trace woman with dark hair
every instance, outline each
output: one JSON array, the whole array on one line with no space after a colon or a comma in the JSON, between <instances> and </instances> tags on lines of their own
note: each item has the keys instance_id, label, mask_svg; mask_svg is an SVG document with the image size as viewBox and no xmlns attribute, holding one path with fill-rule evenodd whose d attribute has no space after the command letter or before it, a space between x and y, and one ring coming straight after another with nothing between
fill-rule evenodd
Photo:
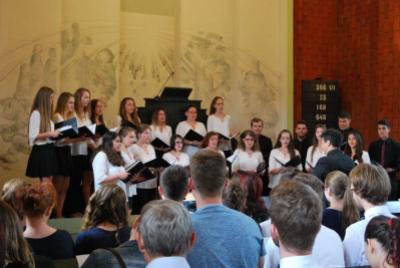
<instances>
[{"instance_id":1,"label":"woman with dark hair","mask_svg":"<svg viewBox=\"0 0 400 268\"><path fill-rule=\"evenodd\" d=\"M129 175L124 168L124 161L120 153L121 149L121 144L120 137L114 132L108 132L104 134L102 144L99 148L93 159L92 165L93 169L95 190L96 191L106 184L116 184L120 187L126 192L126 184L121 180L125 180Z\"/></svg>"},{"instance_id":2,"label":"woman with dark hair","mask_svg":"<svg viewBox=\"0 0 400 268\"><path fill-rule=\"evenodd\" d=\"M280 131L273 150L271 151L269 159L269 171L271 175L270 180L268 187L272 189L279 184L280 180L279 172L286 167L290 166L294 167L300 171L302 170L300 154L294 147L293 138L292 134L289 130L283 129L285 130Z\"/></svg>"},{"instance_id":3,"label":"woman with dark hair","mask_svg":"<svg viewBox=\"0 0 400 268\"><path fill-rule=\"evenodd\" d=\"M137 108L136 103L134 99L129 97L126 97L121 101L119 109L119 114L117 117L117 126L116 126L118 129L123 126L128 126L133 128L136 130L140 127L141 121L139 117Z\"/></svg>"},{"instance_id":4,"label":"woman with dark hair","mask_svg":"<svg viewBox=\"0 0 400 268\"><path fill-rule=\"evenodd\" d=\"M186 120L179 123L176 128L176 134L181 136L185 138L185 135L191 130L199 134L204 137L207 131L203 123L197 121L197 116L198 112L196 107L190 104L185 111ZM184 139L184 152L188 154L190 157L199 150L201 145L201 141L192 141Z\"/></svg>"},{"instance_id":5,"label":"woman with dark hair","mask_svg":"<svg viewBox=\"0 0 400 268\"><path fill-rule=\"evenodd\" d=\"M220 139L220 135L216 132L212 131L209 131L205 136L202 143L202 147L205 149L213 151L219 153L224 157L225 157L225 155L223 151L219 150Z\"/></svg>"},{"instance_id":6,"label":"woman with dark hair","mask_svg":"<svg viewBox=\"0 0 400 268\"><path fill-rule=\"evenodd\" d=\"M267 220L269 217L268 211L265 206L264 200L262 196L263 187L263 183L261 179L258 174L246 174L244 178L242 178L242 182L245 190L246 196L245 206L243 212L257 222L258 224L262 222Z\"/></svg>"},{"instance_id":7,"label":"woman with dark hair","mask_svg":"<svg viewBox=\"0 0 400 268\"><path fill-rule=\"evenodd\" d=\"M90 103L91 113L91 122L97 125L101 125L105 124L103 117L104 108L104 104L101 100L97 99L92 99Z\"/></svg>"},{"instance_id":8,"label":"woman with dark hair","mask_svg":"<svg viewBox=\"0 0 400 268\"><path fill-rule=\"evenodd\" d=\"M239 146L235 151L231 157L232 161L232 171L235 172L239 171L247 173L247 172L252 173L256 173L259 166L264 161L261 153L259 150L256 134L252 130L247 130L242 132L240 136Z\"/></svg>"},{"instance_id":9,"label":"woman with dark hair","mask_svg":"<svg viewBox=\"0 0 400 268\"><path fill-rule=\"evenodd\" d=\"M312 173L312 171L315 167L318 161L321 157L325 156L325 154L322 150L321 146L322 142L321 136L322 134L326 129L325 125L320 124L316 124L315 128L315 132L313 140L313 144L308 148L306 158L305 168L308 173Z\"/></svg>"},{"instance_id":10,"label":"woman with dark hair","mask_svg":"<svg viewBox=\"0 0 400 268\"><path fill-rule=\"evenodd\" d=\"M118 186L114 184L106 184L99 188L91 197L84 216L84 223L82 227L83 232L78 235L76 239L75 252L78 255L85 254L89 254L94 250L100 248L111 248L116 247L122 243L126 242L130 236L130 229L127 221L128 211L125 192Z\"/></svg>"},{"instance_id":11,"label":"woman with dark hair","mask_svg":"<svg viewBox=\"0 0 400 268\"><path fill-rule=\"evenodd\" d=\"M347 140L345 147L344 152L347 155L357 164L364 163L369 164L371 163L370 158L368 152L364 151L363 148L363 139L361 135L358 131L354 130L353 130L348 133Z\"/></svg>"},{"instance_id":12,"label":"woman with dark hair","mask_svg":"<svg viewBox=\"0 0 400 268\"><path fill-rule=\"evenodd\" d=\"M366 228L365 237L365 253L369 263L372 268L400 268L400 220L397 218L391 218L384 216L377 216L370 220Z\"/></svg>"},{"instance_id":13,"label":"woman with dark hair","mask_svg":"<svg viewBox=\"0 0 400 268\"><path fill-rule=\"evenodd\" d=\"M358 208L357 208L350 189L350 180L347 175L340 171L333 171L328 174L325 180L325 196L329 203L329 207L325 208L323 215L322 222L323 225L337 232L343 241L344 237L346 228L360 219Z\"/></svg>"},{"instance_id":14,"label":"woman with dark hair","mask_svg":"<svg viewBox=\"0 0 400 268\"><path fill-rule=\"evenodd\" d=\"M182 151L183 149L183 140L184 140L181 136L177 135L176 135L171 138L171 151L168 152L163 155L163 159L165 160L172 165L178 165L184 167L188 167L190 164L190 160L188 155Z\"/></svg>"},{"instance_id":15,"label":"woman with dark hair","mask_svg":"<svg viewBox=\"0 0 400 268\"><path fill-rule=\"evenodd\" d=\"M20 196L21 210L26 220L26 228L24 232L24 236L35 254L36 255L44 256L54 260L74 258L74 244L71 235L67 232L63 230L58 230L48 225L48 220L55 204L56 194L53 185L49 183L43 184L34 184L21 190Z\"/></svg>"}]
</instances>

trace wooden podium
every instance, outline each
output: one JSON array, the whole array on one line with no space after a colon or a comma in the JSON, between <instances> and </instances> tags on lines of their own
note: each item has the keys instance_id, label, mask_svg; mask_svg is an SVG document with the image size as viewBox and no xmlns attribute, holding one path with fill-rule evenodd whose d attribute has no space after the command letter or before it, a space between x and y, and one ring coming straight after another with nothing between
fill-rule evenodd
<instances>
[{"instance_id":1,"label":"wooden podium","mask_svg":"<svg viewBox=\"0 0 400 268\"><path fill-rule=\"evenodd\" d=\"M162 93L159 97L151 98L145 98L145 107L139 107L138 110L139 115L143 123L151 124L152 116L154 111L158 108L163 108L166 112L167 120L167 124L170 125L174 132L178 122L186 120L185 111L188 106L191 105L195 106L197 108L198 112L197 120L206 124L207 117L205 109L201 109L201 100L189 100L188 98L192 90L191 88L173 87L165 87Z\"/></svg>"}]
</instances>

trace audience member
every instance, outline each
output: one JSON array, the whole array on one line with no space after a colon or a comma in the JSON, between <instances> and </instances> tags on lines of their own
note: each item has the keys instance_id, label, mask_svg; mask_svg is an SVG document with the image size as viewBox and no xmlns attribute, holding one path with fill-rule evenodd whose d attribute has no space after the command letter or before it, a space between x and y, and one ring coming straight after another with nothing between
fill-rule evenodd
<instances>
[{"instance_id":1,"label":"audience member","mask_svg":"<svg viewBox=\"0 0 400 268\"><path fill-rule=\"evenodd\" d=\"M303 171L307 170L305 168L305 167L307 152L308 148L312 145L312 142L308 134L308 128L307 123L305 120L301 120L296 123L296 125L294 131L294 138L293 140L294 148L299 151L302 161L302 163Z\"/></svg>"},{"instance_id":2,"label":"audience member","mask_svg":"<svg viewBox=\"0 0 400 268\"><path fill-rule=\"evenodd\" d=\"M321 267L313 258L311 253L315 238L321 227L322 211L322 203L316 193L309 187L301 183L293 181L284 181L272 190L270 198L271 198L270 212L272 224L271 225L271 232L273 241L278 245L281 258L280 263L280 268L313 267Z\"/></svg>"},{"instance_id":3,"label":"audience member","mask_svg":"<svg viewBox=\"0 0 400 268\"><path fill-rule=\"evenodd\" d=\"M383 216L377 216L371 219L366 228L365 237L365 250L366 256L372 268L381 268L385 267L390 268L400 268L400 220L396 218L392 218Z\"/></svg>"},{"instance_id":4,"label":"audience member","mask_svg":"<svg viewBox=\"0 0 400 268\"><path fill-rule=\"evenodd\" d=\"M189 190L188 185L189 175L186 168L176 165L171 165L162 172L160 180L159 192L163 199L167 199L172 200L179 202L183 202L184 199Z\"/></svg>"},{"instance_id":5,"label":"audience member","mask_svg":"<svg viewBox=\"0 0 400 268\"><path fill-rule=\"evenodd\" d=\"M368 264L365 254L364 239L365 230L368 223L372 218L379 215L383 215L389 217L394 217L385 205L386 202L390 193L390 181L386 172L383 168L374 166L367 164L360 164L353 169L350 174L351 188L356 204L365 211L364 214L364 219L349 226L346 230L345 237L343 242L344 246L345 258L347 266L359 266Z\"/></svg>"},{"instance_id":6,"label":"audience member","mask_svg":"<svg viewBox=\"0 0 400 268\"><path fill-rule=\"evenodd\" d=\"M56 201L56 193L52 183L43 183L41 184L34 184L31 186L22 189L20 200L21 204L21 210L26 220L26 228L24 232L24 236L30 245L33 251L37 255L44 256L54 260L63 259L74 258L74 244L71 235L67 232L63 230L58 230L51 227L47 223Z\"/></svg>"},{"instance_id":7,"label":"audience member","mask_svg":"<svg viewBox=\"0 0 400 268\"><path fill-rule=\"evenodd\" d=\"M84 219L83 232L78 235L76 239L75 251L77 255L88 254L94 250L100 248L106 248L115 247L128 240L130 236L130 229L127 223L127 209L126 196L123 190L116 184L105 184L96 191L90 198L88 206L86 208Z\"/></svg>"},{"instance_id":8,"label":"audience member","mask_svg":"<svg viewBox=\"0 0 400 268\"><path fill-rule=\"evenodd\" d=\"M147 268L188 268L190 267L185 257L193 245L195 240L195 234L193 230L192 223L190 215L182 205L172 200L159 200L150 202L143 207L141 214L136 223L136 235L139 247L143 253L145 259L148 263Z\"/></svg>"},{"instance_id":9,"label":"audience member","mask_svg":"<svg viewBox=\"0 0 400 268\"><path fill-rule=\"evenodd\" d=\"M353 199L350 189L350 181L347 175L340 171L333 171L326 176L325 183L325 196L330 205L325 209L323 213L322 224L338 233L342 240L344 237L345 231L348 226L359 220L359 211L356 206Z\"/></svg>"},{"instance_id":10,"label":"audience member","mask_svg":"<svg viewBox=\"0 0 400 268\"><path fill-rule=\"evenodd\" d=\"M225 159L219 154L208 150L204 150L195 154L192 159L190 184L193 190L194 196L197 202L198 210L193 215L192 220L197 239L195 244L188 256L188 260L192 268L203 267L223 267L227 268L244 267L263 267L265 251L260 230L254 220L239 212L228 208L222 205L222 193L225 183L226 166Z\"/></svg>"},{"instance_id":11,"label":"audience member","mask_svg":"<svg viewBox=\"0 0 400 268\"><path fill-rule=\"evenodd\" d=\"M390 134L391 126L387 120L379 120L377 124L379 139L372 142L369 146L369 154L372 161L379 164L385 168L389 176L391 184L391 192L388 200L397 200L397 198L400 198L400 188L399 186L400 182L396 179L396 175L400 168L400 144L391 138L390 139Z\"/></svg>"},{"instance_id":12,"label":"audience member","mask_svg":"<svg viewBox=\"0 0 400 268\"><path fill-rule=\"evenodd\" d=\"M231 179L228 183L227 187L224 188L223 195L223 204L228 207L235 210L242 212L243 212L246 204L246 194L243 188L238 180Z\"/></svg>"},{"instance_id":13,"label":"audience member","mask_svg":"<svg viewBox=\"0 0 400 268\"><path fill-rule=\"evenodd\" d=\"M23 215L21 211L20 203L18 199L18 194L24 187L28 187L30 184L27 182L19 178L15 178L6 182L3 186L1 199L10 205L17 213L21 221L23 220Z\"/></svg>"},{"instance_id":14,"label":"audience member","mask_svg":"<svg viewBox=\"0 0 400 268\"><path fill-rule=\"evenodd\" d=\"M256 174L247 174L243 180L244 184L245 196L245 204L243 212L250 217L257 223L263 222L269 218L268 210L266 209L262 195L262 191L263 187L261 178Z\"/></svg>"},{"instance_id":15,"label":"audience member","mask_svg":"<svg viewBox=\"0 0 400 268\"><path fill-rule=\"evenodd\" d=\"M341 136L340 132L334 129L328 129L321 134L322 142L322 149L327 156L320 158L314 170L313 169L313 174L319 178L323 181L329 172L338 170L343 172L348 175L349 173L355 165L351 158L344 154L339 150L340 144Z\"/></svg>"}]
</instances>

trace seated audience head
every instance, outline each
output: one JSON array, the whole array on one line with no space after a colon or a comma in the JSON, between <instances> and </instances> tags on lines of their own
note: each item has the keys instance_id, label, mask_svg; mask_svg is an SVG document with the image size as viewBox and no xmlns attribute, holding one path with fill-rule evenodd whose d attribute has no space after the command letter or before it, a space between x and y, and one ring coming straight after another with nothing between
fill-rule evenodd
<instances>
[{"instance_id":1,"label":"seated audience head","mask_svg":"<svg viewBox=\"0 0 400 268\"><path fill-rule=\"evenodd\" d=\"M302 139L306 138L308 133L308 129L307 122L305 120L301 120L297 122L295 128L295 134L296 138Z\"/></svg>"},{"instance_id":2,"label":"seated audience head","mask_svg":"<svg viewBox=\"0 0 400 268\"><path fill-rule=\"evenodd\" d=\"M377 121L378 132L378 136L379 134L380 139L385 140L389 138L391 126L388 120L384 119Z\"/></svg>"},{"instance_id":3,"label":"seated audience head","mask_svg":"<svg viewBox=\"0 0 400 268\"><path fill-rule=\"evenodd\" d=\"M240 138L239 144L239 148L243 150L250 150L254 151L259 150L258 140L256 134L251 130L246 130L241 133Z\"/></svg>"},{"instance_id":4,"label":"seated audience head","mask_svg":"<svg viewBox=\"0 0 400 268\"><path fill-rule=\"evenodd\" d=\"M351 184L351 188L356 204L360 207L365 209L368 206L374 206L383 205L388 199L391 190L391 186L389 178L386 171L381 167L368 164L360 164L353 169L349 175Z\"/></svg>"},{"instance_id":5,"label":"seated audience head","mask_svg":"<svg viewBox=\"0 0 400 268\"><path fill-rule=\"evenodd\" d=\"M7 203L0 199L0 263L0 267L9 267L6 265L10 265L10 267L15 267L11 265L16 263L16 267L26 267L31 268L35 267L34 262L33 256L27 241L24 238L21 224L17 214ZM18 263L21 266L17 266Z\"/></svg>"},{"instance_id":6,"label":"seated audience head","mask_svg":"<svg viewBox=\"0 0 400 268\"><path fill-rule=\"evenodd\" d=\"M306 184L307 185L316 192L320 199L322 201L324 193L324 186L321 180L316 177L314 174L300 172L294 176L293 179L295 181Z\"/></svg>"},{"instance_id":7,"label":"seated audience head","mask_svg":"<svg viewBox=\"0 0 400 268\"><path fill-rule=\"evenodd\" d=\"M177 152L181 152L183 148L184 140L185 139L181 136L179 135L175 135L171 137L171 143L170 141L171 150Z\"/></svg>"},{"instance_id":8,"label":"seated audience head","mask_svg":"<svg viewBox=\"0 0 400 268\"><path fill-rule=\"evenodd\" d=\"M164 199L168 199L173 200L178 202L182 202L185 198L185 197L188 192L188 181L189 175L186 168L176 165L171 165L163 171L161 175L160 182L159 190L160 194Z\"/></svg>"},{"instance_id":9,"label":"seated audience head","mask_svg":"<svg viewBox=\"0 0 400 268\"><path fill-rule=\"evenodd\" d=\"M152 116L152 124L157 126L161 125L165 125L166 123L167 115L166 117L166 112L164 108L158 107L154 112Z\"/></svg>"},{"instance_id":10,"label":"seated audience head","mask_svg":"<svg viewBox=\"0 0 400 268\"><path fill-rule=\"evenodd\" d=\"M21 220L23 219L23 214L22 216L21 209L19 199L19 195L22 189L31 185L27 182L19 178L15 178L6 182L3 186L1 199L7 203L16 211L18 215Z\"/></svg>"},{"instance_id":11,"label":"seated audience head","mask_svg":"<svg viewBox=\"0 0 400 268\"><path fill-rule=\"evenodd\" d=\"M322 140L322 150L326 153L327 153L332 150L338 148L339 146L340 148L342 135L341 134L338 130L334 129L327 129L327 130L323 132L321 136Z\"/></svg>"},{"instance_id":12,"label":"seated audience head","mask_svg":"<svg viewBox=\"0 0 400 268\"><path fill-rule=\"evenodd\" d=\"M263 197L262 192L263 194L263 183L261 179L258 174L246 174L244 178L244 190L246 194L244 213L255 220L258 223L262 222L268 219L268 212L265 206Z\"/></svg>"},{"instance_id":13,"label":"seated audience head","mask_svg":"<svg viewBox=\"0 0 400 268\"><path fill-rule=\"evenodd\" d=\"M280 246L281 258L290 255L307 255L311 254L311 250L316 236L320 229L322 218L322 203L315 191L303 183L291 180L287 180L282 182L272 190L270 197L270 206L269 210L271 219L271 232L273 240Z\"/></svg>"},{"instance_id":14,"label":"seated audience head","mask_svg":"<svg viewBox=\"0 0 400 268\"><path fill-rule=\"evenodd\" d=\"M277 175L278 181L287 180L287 179L291 179L297 175L300 171L298 170L294 167L284 167L286 168L282 168Z\"/></svg>"},{"instance_id":15,"label":"seated audience head","mask_svg":"<svg viewBox=\"0 0 400 268\"><path fill-rule=\"evenodd\" d=\"M235 180L230 180L227 186L224 190L223 195L223 204L228 207L235 210L243 212L246 204L246 194L244 190L239 181Z\"/></svg>"},{"instance_id":16,"label":"seated audience head","mask_svg":"<svg viewBox=\"0 0 400 268\"><path fill-rule=\"evenodd\" d=\"M193 193L197 199L215 199L213 198L222 199L222 192L225 184L226 176L226 162L223 156L219 153L208 150L201 150L193 155L191 162L191 171L190 169L191 177L191 186L193 189Z\"/></svg>"},{"instance_id":17,"label":"seated audience head","mask_svg":"<svg viewBox=\"0 0 400 268\"><path fill-rule=\"evenodd\" d=\"M21 191L20 201L21 203L21 211L28 220L26 225L29 225L30 219L39 219L47 221L55 204L56 198L56 193L54 188L51 183L35 183L28 187L24 187Z\"/></svg>"},{"instance_id":18,"label":"seated audience head","mask_svg":"<svg viewBox=\"0 0 400 268\"><path fill-rule=\"evenodd\" d=\"M366 228L365 237L365 254L372 268L388 267L399 268L400 266L400 220L397 218L391 218L384 216L377 216L370 220Z\"/></svg>"},{"instance_id":19,"label":"seated audience head","mask_svg":"<svg viewBox=\"0 0 400 268\"><path fill-rule=\"evenodd\" d=\"M125 148L129 148L132 145L137 142L136 132L133 128L126 126L123 127L122 126L118 133L119 136L121 141L121 145L125 147Z\"/></svg>"},{"instance_id":20,"label":"seated audience head","mask_svg":"<svg viewBox=\"0 0 400 268\"><path fill-rule=\"evenodd\" d=\"M257 135L261 135L262 133L263 128L264 124L262 119L255 117L251 119L250 126L252 131Z\"/></svg>"},{"instance_id":21,"label":"seated audience head","mask_svg":"<svg viewBox=\"0 0 400 268\"><path fill-rule=\"evenodd\" d=\"M340 130L345 130L349 128L350 128L351 120L351 115L350 113L346 111L343 111L339 114L338 119L338 125Z\"/></svg>"},{"instance_id":22,"label":"seated audience head","mask_svg":"<svg viewBox=\"0 0 400 268\"><path fill-rule=\"evenodd\" d=\"M86 230L104 223L108 223L114 225L118 228L121 228L127 226L127 212L128 212L126 196L124 191L116 184L106 184L101 186L98 190L93 193L86 208L82 230Z\"/></svg>"},{"instance_id":23,"label":"seated audience head","mask_svg":"<svg viewBox=\"0 0 400 268\"><path fill-rule=\"evenodd\" d=\"M205 135L205 136L203 140L202 145L203 148L207 148L213 150L218 150L219 142L219 135L217 132L211 131Z\"/></svg>"},{"instance_id":24,"label":"seated audience head","mask_svg":"<svg viewBox=\"0 0 400 268\"><path fill-rule=\"evenodd\" d=\"M224 100L221 96L218 96L214 97L210 105L209 114L212 115L216 113L217 111L219 112L223 112L224 110Z\"/></svg>"},{"instance_id":25,"label":"seated audience head","mask_svg":"<svg viewBox=\"0 0 400 268\"><path fill-rule=\"evenodd\" d=\"M144 206L138 219L135 224L136 235L138 242L139 248L143 253L146 261L149 262L156 258L161 257L184 256L189 252L194 243L195 237L194 231L192 226L191 217L187 210L180 203L170 200L156 200L148 203Z\"/></svg>"}]
</instances>

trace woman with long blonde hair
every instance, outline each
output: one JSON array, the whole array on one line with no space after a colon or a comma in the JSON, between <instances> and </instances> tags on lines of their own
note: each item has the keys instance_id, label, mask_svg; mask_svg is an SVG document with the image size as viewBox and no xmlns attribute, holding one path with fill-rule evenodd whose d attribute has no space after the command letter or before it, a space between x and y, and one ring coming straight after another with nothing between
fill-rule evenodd
<instances>
[{"instance_id":1,"label":"woman with long blonde hair","mask_svg":"<svg viewBox=\"0 0 400 268\"><path fill-rule=\"evenodd\" d=\"M51 88L43 87L39 89L36 95L31 110L28 131L29 143L32 148L28 161L26 172L26 176L34 178L39 177L42 182L47 181L51 182L53 177L57 172L57 166L56 155L53 138L56 138L59 134L59 132L54 130L54 124L52 119L54 92Z\"/></svg>"}]
</instances>

